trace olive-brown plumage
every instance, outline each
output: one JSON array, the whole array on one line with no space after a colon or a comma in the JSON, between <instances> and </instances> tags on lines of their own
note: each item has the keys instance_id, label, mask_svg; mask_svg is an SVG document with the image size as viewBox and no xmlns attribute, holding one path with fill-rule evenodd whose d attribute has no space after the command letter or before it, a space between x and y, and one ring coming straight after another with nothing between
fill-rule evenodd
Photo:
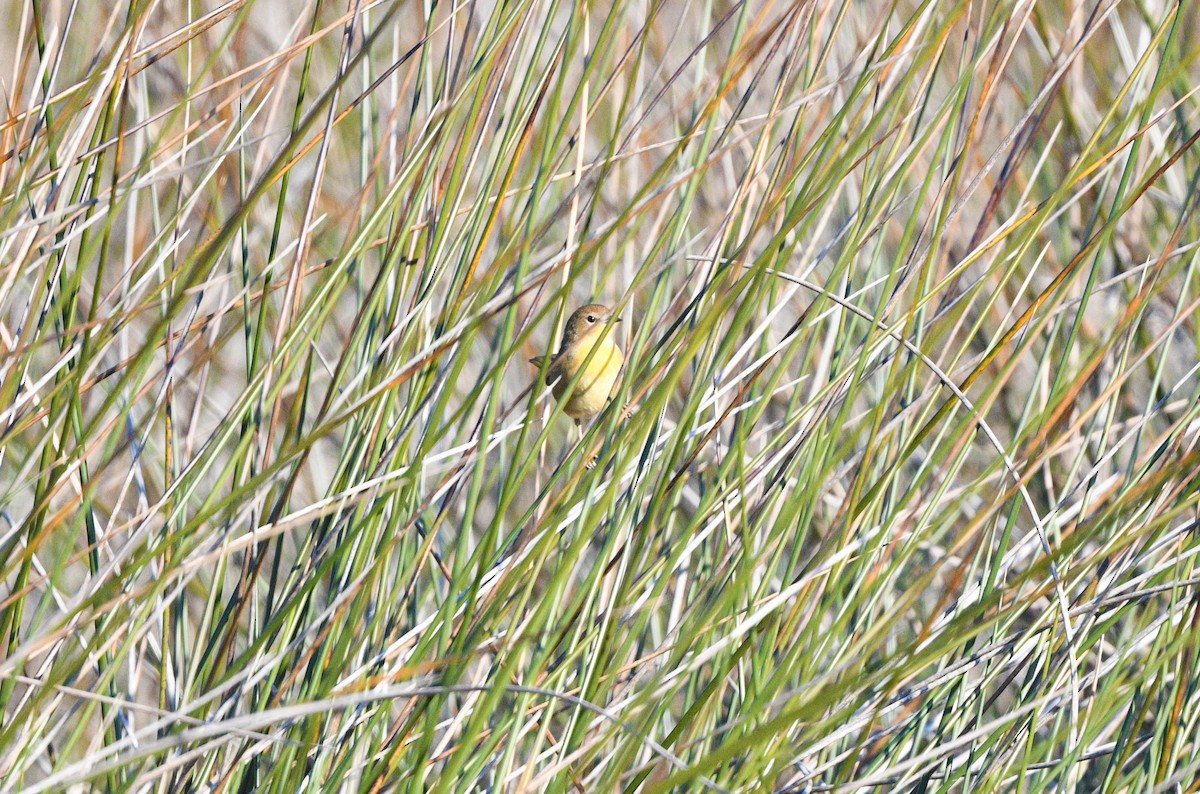
<instances>
[{"instance_id":1,"label":"olive-brown plumage","mask_svg":"<svg viewBox=\"0 0 1200 794\"><path fill-rule=\"evenodd\" d=\"M624 361L622 352L614 341L611 325L620 320L613 318L610 309L600 304L588 304L576 310L567 321L558 352L554 355L547 368L546 383L551 385L555 399L562 400L568 386L582 369L563 411L578 422L596 415L604 408L612 394ZM535 366L541 367L544 357L530 359Z\"/></svg>"}]
</instances>

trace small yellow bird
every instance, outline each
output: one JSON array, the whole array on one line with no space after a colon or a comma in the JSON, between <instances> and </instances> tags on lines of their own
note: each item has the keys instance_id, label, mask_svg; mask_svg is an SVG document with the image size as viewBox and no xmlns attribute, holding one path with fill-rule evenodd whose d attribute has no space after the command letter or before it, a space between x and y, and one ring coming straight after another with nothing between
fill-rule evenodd
<instances>
[{"instance_id":1,"label":"small yellow bird","mask_svg":"<svg viewBox=\"0 0 1200 794\"><path fill-rule=\"evenodd\" d=\"M546 383L551 385L555 400L561 400L568 386L586 363L586 368L575 383L572 394L562 410L578 424L602 411L611 396L624 361L622 352L613 339L610 325L619 322L621 318L613 318L609 308L599 304L588 304L576 310L567 321L559 350L550 361L546 375ZM544 357L531 358L531 363L540 368L544 361Z\"/></svg>"}]
</instances>

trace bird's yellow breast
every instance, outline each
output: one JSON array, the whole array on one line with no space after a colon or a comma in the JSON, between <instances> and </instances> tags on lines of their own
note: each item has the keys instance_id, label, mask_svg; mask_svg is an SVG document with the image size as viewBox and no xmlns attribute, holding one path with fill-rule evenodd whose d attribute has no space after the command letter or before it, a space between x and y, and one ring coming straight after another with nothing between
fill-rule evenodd
<instances>
[{"instance_id":1,"label":"bird's yellow breast","mask_svg":"<svg viewBox=\"0 0 1200 794\"><path fill-rule=\"evenodd\" d=\"M590 345L583 340L561 352L552 365L547 378L553 385L553 393L556 399L561 400L570 382L583 367L583 372L576 383L570 398L564 406L564 413L575 419L588 418L598 413L604 408L612 393L624 361L622 351L608 336Z\"/></svg>"}]
</instances>

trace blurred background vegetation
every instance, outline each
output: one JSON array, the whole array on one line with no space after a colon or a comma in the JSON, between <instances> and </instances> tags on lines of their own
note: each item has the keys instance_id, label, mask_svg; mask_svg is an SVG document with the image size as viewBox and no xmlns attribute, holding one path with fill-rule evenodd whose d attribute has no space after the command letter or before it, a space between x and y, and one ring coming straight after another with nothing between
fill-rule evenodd
<instances>
[{"instance_id":1,"label":"blurred background vegetation","mask_svg":"<svg viewBox=\"0 0 1200 794\"><path fill-rule=\"evenodd\" d=\"M1152 1L815 2L764 0L198 2L4 0L0 57L0 790L144 792L1195 791L1200 769L1197 363L1200 17L1193 3ZM614 306L627 364L617 396L579 440L527 360L554 348L565 314L590 300Z\"/></svg>"}]
</instances>

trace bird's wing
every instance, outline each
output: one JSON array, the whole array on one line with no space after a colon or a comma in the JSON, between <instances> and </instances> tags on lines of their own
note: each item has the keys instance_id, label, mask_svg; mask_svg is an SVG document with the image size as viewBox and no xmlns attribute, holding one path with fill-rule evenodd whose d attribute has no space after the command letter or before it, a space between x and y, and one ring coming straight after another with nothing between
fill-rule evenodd
<instances>
[{"instance_id":1,"label":"bird's wing","mask_svg":"<svg viewBox=\"0 0 1200 794\"><path fill-rule=\"evenodd\" d=\"M545 383L549 385L553 383L559 376L559 372L555 365L559 360L561 356L561 351L550 358L545 377ZM538 356L530 359L530 363L540 369L546 360L547 356Z\"/></svg>"}]
</instances>

